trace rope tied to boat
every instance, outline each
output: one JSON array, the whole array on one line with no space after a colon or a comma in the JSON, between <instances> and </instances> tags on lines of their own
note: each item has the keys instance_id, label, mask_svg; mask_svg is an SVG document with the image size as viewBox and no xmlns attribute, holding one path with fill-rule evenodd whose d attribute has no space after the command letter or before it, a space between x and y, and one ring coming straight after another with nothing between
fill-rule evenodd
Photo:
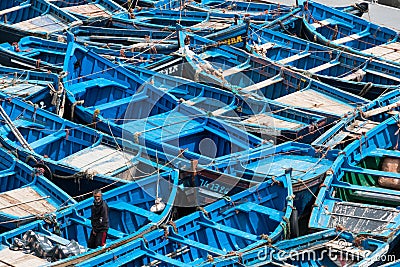
<instances>
[{"instance_id":1,"label":"rope tied to boat","mask_svg":"<svg viewBox=\"0 0 400 267\"><path fill-rule=\"evenodd\" d=\"M206 217L210 218L209 213L202 207L199 206L195 209L201 211L202 213L203 211L203 213Z\"/></svg>"},{"instance_id":2,"label":"rope tied to boat","mask_svg":"<svg viewBox=\"0 0 400 267\"><path fill-rule=\"evenodd\" d=\"M169 234L168 227L169 226L162 224L164 225L160 225L160 228L163 229L164 233L164 239L168 239Z\"/></svg>"},{"instance_id":3,"label":"rope tied to boat","mask_svg":"<svg viewBox=\"0 0 400 267\"><path fill-rule=\"evenodd\" d=\"M135 132L134 135L134 142L137 144L139 144L139 137L141 134L141 132Z\"/></svg>"},{"instance_id":4,"label":"rope tied to boat","mask_svg":"<svg viewBox=\"0 0 400 267\"><path fill-rule=\"evenodd\" d=\"M52 175L54 178L63 179L77 179L79 180L84 179L89 180L93 180L93 178L96 174L96 172L94 171L90 171L89 169L84 171L73 173L75 174L69 175L61 175L53 173Z\"/></svg>"},{"instance_id":5,"label":"rope tied to boat","mask_svg":"<svg viewBox=\"0 0 400 267\"><path fill-rule=\"evenodd\" d=\"M53 213L49 214L45 214L43 217L43 221L47 224L48 224L53 227L53 230L54 234L59 235L61 235L60 223L59 223L55 214Z\"/></svg>"},{"instance_id":6,"label":"rope tied to boat","mask_svg":"<svg viewBox=\"0 0 400 267\"><path fill-rule=\"evenodd\" d=\"M269 243L267 244L270 245L272 244L272 240L269 236L268 234L261 234L260 237L262 240L265 240Z\"/></svg>"},{"instance_id":7,"label":"rope tied to boat","mask_svg":"<svg viewBox=\"0 0 400 267\"><path fill-rule=\"evenodd\" d=\"M290 225L290 221L287 217L283 216L282 218L284 222L280 222L281 227L282 226L284 233L284 239L290 239L291 233Z\"/></svg>"},{"instance_id":8,"label":"rope tied to boat","mask_svg":"<svg viewBox=\"0 0 400 267\"><path fill-rule=\"evenodd\" d=\"M35 63L36 65L36 67L39 71L40 69L40 67L41 59L37 59Z\"/></svg>"},{"instance_id":9,"label":"rope tied to boat","mask_svg":"<svg viewBox=\"0 0 400 267\"><path fill-rule=\"evenodd\" d=\"M212 255L208 254L207 257L207 262L214 262L214 259Z\"/></svg>"},{"instance_id":10,"label":"rope tied to boat","mask_svg":"<svg viewBox=\"0 0 400 267\"><path fill-rule=\"evenodd\" d=\"M176 224L174 221L170 220L168 223L168 225L171 225L172 226L175 233L177 233L178 232Z\"/></svg>"}]
</instances>

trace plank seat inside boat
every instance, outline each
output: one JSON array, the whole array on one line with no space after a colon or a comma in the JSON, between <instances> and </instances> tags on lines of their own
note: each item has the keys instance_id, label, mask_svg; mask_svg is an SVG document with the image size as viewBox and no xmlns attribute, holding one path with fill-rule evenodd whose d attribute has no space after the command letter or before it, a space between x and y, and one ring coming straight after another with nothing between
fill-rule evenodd
<instances>
[{"instance_id":1,"label":"plank seat inside boat","mask_svg":"<svg viewBox=\"0 0 400 267\"><path fill-rule=\"evenodd\" d=\"M377 199L385 201L389 200L393 201L397 201L400 202L400 192L396 190L367 186L359 186L359 185L340 183L342 184L335 184L331 185L335 188L338 188L345 189L353 191L355 195L362 197L365 197Z\"/></svg>"},{"instance_id":2,"label":"plank seat inside boat","mask_svg":"<svg viewBox=\"0 0 400 267\"><path fill-rule=\"evenodd\" d=\"M227 57L222 53L220 53L216 51L209 50L209 51L204 52L199 55L200 58L202 59L206 59L212 57L218 57L223 56Z\"/></svg>"},{"instance_id":3,"label":"plank seat inside boat","mask_svg":"<svg viewBox=\"0 0 400 267\"><path fill-rule=\"evenodd\" d=\"M317 21L311 24L311 26L312 26L316 29L332 24L334 25L337 24L338 21L331 18L328 18L323 20Z\"/></svg>"},{"instance_id":4,"label":"plank seat inside boat","mask_svg":"<svg viewBox=\"0 0 400 267\"><path fill-rule=\"evenodd\" d=\"M287 64L303 58L307 57L312 54L309 52L304 52L300 53L290 56L286 58L284 58L278 61L281 64Z\"/></svg>"},{"instance_id":5,"label":"plank seat inside boat","mask_svg":"<svg viewBox=\"0 0 400 267\"><path fill-rule=\"evenodd\" d=\"M392 42L394 43L381 44L383 45L376 46L363 50L362 52L375 55L375 56L379 56L383 58L384 59L391 60L396 62L400 62L400 42Z\"/></svg>"},{"instance_id":6,"label":"plank seat inside boat","mask_svg":"<svg viewBox=\"0 0 400 267\"><path fill-rule=\"evenodd\" d=\"M76 167L85 171L88 170L93 170L97 173L104 174L111 174L118 170L127 166L131 165L130 163L134 155L131 154L105 145L97 145L99 146L89 147L76 153L69 156L60 161L60 164L67 164Z\"/></svg>"},{"instance_id":7,"label":"plank seat inside boat","mask_svg":"<svg viewBox=\"0 0 400 267\"><path fill-rule=\"evenodd\" d=\"M24 119L25 118L20 118L13 121L14 126L18 128L19 127L23 128L30 127L38 128L43 129L45 128L45 126L37 122L32 121Z\"/></svg>"},{"instance_id":8,"label":"plank seat inside boat","mask_svg":"<svg viewBox=\"0 0 400 267\"><path fill-rule=\"evenodd\" d=\"M22 29L26 31L27 30L31 30L37 32L43 32L50 33L58 31L61 31L68 28L68 25L65 24L61 21L52 15L51 14L48 14L37 17L28 20L13 24L14 27Z\"/></svg>"},{"instance_id":9,"label":"plank seat inside boat","mask_svg":"<svg viewBox=\"0 0 400 267\"><path fill-rule=\"evenodd\" d=\"M66 7L62 8L62 9L72 13L80 14L89 17L104 17L109 16L112 14L108 14L102 7L97 4L85 4L81 5L78 5Z\"/></svg>"},{"instance_id":10,"label":"plank seat inside boat","mask_svg":"<svg viewBox=\"0 0 400 267\"><path fill-rule=\"evenodd\" d=\"M370 151L369 155L373 156L382 157L391 157L400 158L400 151L396 150L389 150L377 148L372 151Z\"/></svg>"},{"instance_id":11,"label":"plank seat inside boat","mask_svg":"<svg viewBox=\"0 0 400 267\"><path fill-rule=\"evenodd\" d=\"M242 122L245 124L251 124L270 127L273 127L281 129L297 129L304 126L306 124L302 124L296 121L292 121L288 119L286 120L280 119L275 117L271 114L264 113L262 114L253 115Z\"/></svg>"},{"instance_id":12,"label":"plank seat inside boat","mask_svg":"<svg viewBox=\"0 0 400 267\"><path fill-rule=\"evenodd\" d=\"M13 216L20 217L35 215L39 215L49 213L56 211L56 208L51 204L42 196L37 192L35 188L30 186L20 188L1 193L0 194L0 205L1 213L8 214Z\"/></svg>"},{"instance_id":13,"label":"plank seat inside boat","mask_svg":"<svg viewBox=\"0 0 400 267\"><path fill-rule=\"evenodd\" d=\"M339 65L341 63L338 61L332 61L325 63L315 67L307 70L308 72L313 73L317 73L332 67L335 66Z\"/></svg>"},{"instance_id":14,"label":"plank seat inside boat","mask_svg":"<svg viewBox=\"0 0 400 267\"><path fill-rule=\"evenodd\" d=\"M379 123L372 121L368 120L364 121L356 120L353 123L348 126L343 130L340 131L336 134L329 140L327 141L325 145L333 148L334 147L339 144L348 137L353 138L357 138L361 136L361 134L363 134L374 128L375 126L379 124Z\"/></svg>"},{"instance_id":15,"label":"plank seat inside boat","mask_svg":"<svg viewBox=\"0 0 400 267\"><path fill-rule=\"evenodd\" d=\"M0 10L0 16L6 15L6 14L17 11L31 7L31 4L27 3L29 4L25 4L12 7L6 9Z\"/></svg>"},{"instance_id":16,"label":"plank seat inside boat","mask_svg":"<svg viewBox=\"0 0 400 267\"><path fill-rule=\"evenodd\" d=\"M301 107L320 111L333 114L340 115L350 112L354 109L351 105L346 104L343 102L323 94L311 89L303 89L305 90L298 91L288 95L281 97L275 100L279 102L297 107Z\"/></svg>"},{"instance_id":17,"label":"plank seat inside boat","mask_svg":"<svg viewBox=\"0 0 400 267\"><path fill-rule=\"evenodd\" d=\"M380 76L384 78L387 78L388 80L392 80L400 83L400 77L398 77L384 73L385 72L373 71L375 70L366 69L365 71L370 74L377 75L375 76Z\"/></svg>"},{"instance_id":18,"label":"plank seat inside boat","mask_svg":"<svg viewBox=\"0 0 400 267\"><path fill-rule=\"evenodd\" d=\"M125 202L119 201L114 201L108 203L109 208L121 211L127 211L145 217L149 220L153 222L157 222L160 218L158 214L152 212L130 204Z\"/></svg>"},{"instance_id":19,"label":"plank seat inside boat","mask_svg":"<svg viewBox=\"0 0 400 267\"><path fill-rule=\"evenodd\" d=\"M231 24L222 22L220 21L215 21L211 19L210 20L201 22L192 26L192 28L200 28L205 29L210 28L216 30L222 30L227 28L231 26Z\"/></svg>"},{"instance_id":20,"label":"plank seat inside boat","mask_svg":"<svg viewBox=\"0 0 400 267\"><path fill-rule=\"evenodd\" d=\"M209 228L235 236L256 242L260 239L255 235L236 229L232 227L217 223L210 221L199 221L198 223L203 226L207 228Z\"/></svg>"},{"instance_id":21,"label":"plank seat inside boat","mask_svg":"<svg viewBox=\"0 0 400 267\"><path fill-rule=\"evenodd\" d=\"M227 253L217 248L192 240L188 238L183 237L177 234L171 229L169 232L168 239L176 242L182 244L186 245L190 247L194 247L200 249L204 251L206 251L215 255L216 254L223 255Z\"/></svg>"},{"instance_id":22,"label":"plank seat inside boat","mask_svg":"<svg viewBox=\"0 0 400 267\"><path fill-rule=\"evenodd\" d=\"M241 64L241 65L230 68L223 71L222 75L225 77L227 77L234 74L239 73L251 67L251 65L246 62L246 63Z\"/></svg>"},{"instance_id":23,"label":"plank seat inside boat","mask_svg":"<svg viewBox=\"0 0 400 267\"><path fill-rule=\"evenodd\" d=\"M350 168L345 168L341 169L344 171L351 172L356 172L359 174L370 175L377 176L381 176L385 177L390 178L400 179L400 173L391 172L379 171L381 170L366 169L358 167L348 167Z\"/></svg>"},{"instance_id":24,"label":"plank seat inside boat","mask_svg":"<svg viewBox=\"0 0 400 267\"><path fill-rule=\"evenodd\" d=\"M73 92L71 93L76 93L83 92L90 88L95 87L104 88L110 86L116 86L122 88L126 90L130 88L127 87L129 86L123 85L115 81L112 81L108 79L102 78L97 78L85 81L84 81L70 85L69 87L69 91Z\"/></svg>"},{"instance_id":25,"label":"plank seat inside boat","mask_svg":"<svg viewBox=\"0 0 400 267\"><path fill-rule=\"evenodd\" d=\"M258 90L274 84L283 81L283 77L280 74L275 76L257 83L246 87L241 89L241 91L246 92L250 92Z\"/></svg>"},{"instance_id":26,"label":"plank seat inside boat","mask_svg":"<svg viewBox=\"0 0 400 267\"><path fill-rule=\"evenodd\" d=\"M130 96L120 99L116 100L102 104L94 106L94 108L99 110L102 111L116 107L121 106L128 104L132 102L136 102L145 100L146 99L150 97L146 95L132 95L134 96Z\"/></svg>"},{"instance_id":27,"label":"plank seat inside boat","mask_svg":"<svg viewBox=\"0 0 400 267\"><path fill-rule=\"evenodd\" d=\"M43 266L49 263L46 259L42 259L33 255L24 253L25 252L11 250L7 247L3 246L0 250L0 267L11 267L9 266L18 267L26 267L39 266Z\"/></svg>"},{"instance_id":28,"label":"plank seat inside boat","mask_svg":"<svg viewBox=\"0 0 400 267\"><path fill-rule=\"evenodd\" d=\"M281 221L283 216L284 216L284 212L280 211L264 206L256 204L252 202L247 202L236 206L224 212L224 214L226 214L232 211L240 211L248 213L248 212L252 212L261 213L267 215L273 220L280 222Z\"/></svg>"},{"instance_id":29,"label":"plank seat inside boat","mask_svg":"<svg viewBox=\"0 0 400 267\"><path fill-rule=\"evenodd\" d=\"M3 88L0 87L0 90L3 92L11 95L26 96L32 95L44 89L44 86L32 84L21 84L23 83L12 86L11 85Z\"/></svg>"},{"instance_id":30,"label":"plank seat inside boat","mask_svg":"<svg viewBox=\"0 0 400 267\"><path fill-rule=\"evenodd\" d=\"M369 34L367 33L355 33L350 35L331 41L337 44L342 44L355 40L359 39Z\"/></svg>"},{"instance_id":31,"label":"plank seat inside boat","mask_svg":"<svg viewBox=\"0 0 400 267\"><path fill-rule=\"evenodd\" d=\"M42 146L47 145L61 139L66 137L66 131L62 130L49 135L48 135L43 138L37 140L29 144L32 149L36 149Z\"/></svg>"},{"instance_id":32,"label":"plank seat inside boat","mask_svg":"<svg viewBox=\"0 0 400 267\"><path fill-rule=\"evenodd\" d=\"M91 222L90 220L79 216L79 217L70 218L69 220L72 222L83 225L89 228L91 228ZM117 230L113 229L114 228L109 228L107 234L109 236L118 239L123 238L127 236L127 234Z\"/></svg>"},{"instance_id":33,"label":"plank seat inside boat","mask_svg":"<svg viewBox=\"0 0 400 267\"><path fill-rule=\"evenodd\" d=\"M333 209L330 214L328 227L334 228L338 225L345 227L348 231L355 232L371 232L378 233L387 231L389 226L393 224L395 218L399 215L400 211L394 208L391 208L379 206L362 204L351 202L334 202Z\"/></svg>"},{"instance_id":34,"label":"plank seat inside boat","mask_svg":"<svg viewBox=\"0 0 400 267\"><path fill-rule=\"evenodd\" d=\"M54 234L50 234L45 236L53 243L57 243L61 245L66 246L69 244L70 244L70 240L68 240L60 236Z\"/></svg>"}]
</instances>

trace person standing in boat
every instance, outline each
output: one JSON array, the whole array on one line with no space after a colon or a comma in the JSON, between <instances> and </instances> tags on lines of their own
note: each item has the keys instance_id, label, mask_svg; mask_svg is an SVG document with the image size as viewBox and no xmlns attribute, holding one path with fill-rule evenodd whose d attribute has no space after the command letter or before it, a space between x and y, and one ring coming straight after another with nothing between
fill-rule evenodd
<instances>
[{"instance_id":1,"label":"person standing in boat","mask_svg":"<svg viewBox=\"0 0 400 267\"><path fill-rule=\"evenodd\" d=\"M109 226L109 209L106 201L102 199L102 193L100 189L96 189L93 191L94 201L91 210L91 220L92 230L88 242L88 248L92 248L94 249L100 246L104 246L106 242L106 239Z\"/></svg>"}]
</instances>

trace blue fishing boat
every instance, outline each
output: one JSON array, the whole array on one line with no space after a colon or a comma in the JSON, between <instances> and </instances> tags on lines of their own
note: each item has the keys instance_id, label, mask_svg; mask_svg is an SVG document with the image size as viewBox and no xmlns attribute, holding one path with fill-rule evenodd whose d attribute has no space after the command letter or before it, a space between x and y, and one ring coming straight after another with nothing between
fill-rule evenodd
<instances>
[{"instance_id":1,"label":"blue fishing boat","mask_svg":"<svg viewBox=\"0 0 400 267\"><path fill-rule=\"evenodd\" d=\"M70 0L47 0L51 3L56 6L60 9L86 22L93 20L106 18L119 17L127 19L131 17L127 10L118 4L111 0L98 0L92 1Z\"/></svg>"},{"instance_id":2,"label":"blue fishing boat","mask_svg":"<svg viewBox=\"0 0 400 267\"><path fill-rule=\"evenodd\" d=\"M170 93L180 99L184 99L186 104L195 106L209 114L225 121L235 126L242 128L251 133L258 135L276 137L278 142L286 141L288 139L297 139L303 142L309 142L315 139L315 136L319 134L317 129L323 127L326 122L326 118L296 109L289 108L272 101L267 102L258 100L249 99L241 95L184 79L142 68L127 65L125 67L135 73L141 78L157 87ZM163 68L168 73L172 73L174 69L173 65L170 70Z\"/></svg>"},{"instance_id":3,"label":"blue fishing boat","mask_svg":"<svg viewBox=\"0 0 400 267\"><path fill-rule=\"evenodd\" d=\"M44 175L73 196L85 194L97 188L105 187L109 190L125 184L151 175L157 172L164 172L170 170L165 165L169 157L153 150L132 143L126 140L121 140L101 133L91 128L76 124L61 118L56 115L23 102L15 98L10 100L3 94L0 98L3 121L0 124L0 140L3 146L17 153L20 159L33 166L44 169Z\"/></svg>"},{"instance_id":4,"label":"blue fishing boat","mask_svg":"<svg viewBox=\"0 0 400 267\"><path fill-rule=\"evenodd\" d=\"M47 213L52 213L68 206L77 203L73 199L54 184L42 175L42 170L32 168L16 158L12 153L2 148L0 150L1 163L0 166L0 177L2 182L0 189L0 225L6 228L13 229L20 226L37 219Z\"/></svg>"},{"instance_id":5,"label":"blue fishing boat","mask_svg":"<svg viewBox=\"0 0 400 267\"><path fill-rule=\"evenodd\" d=\"M346 147L332 166L332 172L326 178L324 182L325 186L321 188L310 218L309 227L313 229L319 229L336 228L355 233L363 233L387 241L392 248L398 241L400 225L400 212L397 208L399 204L398 175L396 169L398 158L398 139L397 135L399 116L395 115L379 124Z\"/></svg>"},{"instance_id":6,"label":"blue fishing boat","mask_svg":"<svg viewBox=\"0 0 400 267\"><path fill-rule=\"evenodd\" d=\"M177 156L175 149L179 148L205 160L209 162L214 158L225 157L232 153L242 152L263 146L265 142L261 139L233 127L213 118L209 117L203 112L196 108L179 102L174 96L147 83L131 72L74 43L69 43L64 69L68 74L65 79L65 85L68 92L67 96L72 105L71 115L86 123L91 124L98 129L118 137L122 137L163 152Z\"/></svg>"},{"instance_id":7,"label":"blue fishing boat","mask_svg":"<svg viewBox=\"0 0 400 267\"><path fill-rule=\"evenodd\" d=\"M59 9L52 4L44 0L29 0L27 1L11 0L9 1L2 1L0 4L0 42L15 42L24 36L31 35L46 38L57 32L61 32L71 27L79 25L82 23L79 19Z\"/></svg>"},{"instance_id":8,"label":"blue fishing boat","mask_svg":"<svg viewBox=\"0 0 400 267\"><path fill-rule=\"evenodd\" d=\"M367 132L372 129L380 123L399 112L400 90L395 90L380 97L366 105L359 107L357 111L352 114L350 114L345 118L333 125L329 130L313 141L312 146L322 149L343 149L353 141L362 137Z\"/></svg>"},{"instance_id":9,"label":"blue fishing boat","mask_svg":"<svg viewBox=\"0 0 400 267\"><path fill-rule=\"evenodd\" d=\"M284 175L277 178L275 183L270 180L233 196L228 199L222 199L192 214L175 221L170 221L159 230L144 235L143 238L100 255L77 266L98 266L107 265L132 266L156 264L160 266L195 266L209 262L224 256L235 255L249 249L280 240L288 236L288 220L291 215L292 205L290 180ZM142 247L144 241L146 245Z\"/></svg>"},{"instance_id":10,"label":"blue fishing boat","mask_svg":"<svg viewBox=\"0 0 400 267\"><path fill-rule=\"evenodd\" d=\"M200 3L193 2L184 4L185 10L192 10L202 12L206 12L211 15L226 14L231 14L236 16L242 19L247 18L253 23L265 23L276 19L297 9L297 7L292 6L288 6L280 4L264 3L260 3L240 1L220 1L219 3L213 2L208 4L204 1Z\"/></svg>"},{"instance_id":11,"label":"blue fishing boat","mask_svg":"<svg viewBox=\"0 0 400 267\"><path fill-rule=\"evenodd\" d=\"M46 238L52 245L48 248L43 248L44 252L40 253L40 249L30 250L36 259L42 256L60 264L65 256L60 253L54 255L53 246L57 247L61 250L66 247L72 242L77 243L84 248L79 250L80 254L71 256L67 260L75 260L79 257L84 257L91 254L100 253L113 247L117 247L125 242L128 242L129 238L134 239L137 235L142 234L155 228L168 219L171 213L176 193L178 177L178 173L174 171L149 177L136 182L125 185L107 192L103 194L103 200L107 201L109 209L109 227L105 248L87 249L87 244L91 228L91 223L90 218L93 199L89 199L82 201L71 207L57 213L49 219L45 220L39 220L10 231L1 234L1 238L3 246L1 251L7 251L7 256L2 258L3 261L8 262L19 256L23 250L29 249L29 246L25 247L17 246L24 242L24 234L33 232L42 239ZM162 200L163 209L157 209L153 207ZM41 246L40 241L34 244L36 248ZM16 242L17 238L21 242Z\"/></svg>"},{"instance_id":12,"label":"blue fishing boat","mask_svg":"<svg viewBox=\"0 0 400 267\"><path fill-rule=\"evenodd\" d=\"M273 179L283 174L287 170L292 169L291 178L291 182L293 187L295 212L297 219L307 215L308 210L315 201L314 197L332 164L337 155L338 151L332 150L322 153L315 149L309 145L292 142L285 142L283 144L238 157L231 158L223 161L217 161L211 168L230 175L240 178L241 180L237 187L244 188L250 187L253 183L257 184L267 179ZM211 190L218 187L213 185L213 181L201 176L198 179L202 179L199 183L201 188ZM293 221L292 233L296 236L299 234L298 221Z\"/></svg>"},{"instance_id":13,"label":"blue fishing boat","mask_svg":"<svg viewBox=\"0 0 400 267\"><path fill-rule=\"evenodd\" d=\"M58 41L29 36L23 38L17 43L10 44L8 43L0 44L0 61L3 65L22 68L31 70L60 72L62 71L67 47L64 34L55 36ZM150 46L137 47L133 49L126 49L114 47L99 47L85 43L85 47L111 60L119 62L126 65L135 66L139 65L143 66L159 64L166 61L171 60L172 56L160 54Z\"/></svg>"},{"instance_id":14,"label":"blue fishing boat","mask_svg":"<svg viewBox=\"0 0 400 267\"><path fill-rule=\"evenodd\" d=\"M399 38L399 33L394 30L373 23L353 15L345 13L318 3L306 0L303 0L298 3L302 7L303 13L303 26L300 33L309 40L321 43L325 45L343 50L366 57L374 58L394 64L400 65Z\"/></svg>"},{"instance_id":15,"label":"blue fishing boat","mask_svg":"<svg viewBox=\"0 0 400 267\"><path fill-rule=\"evenodd\" d=\"M65 53L57 51L46 50L42 49L41 51L35 49L28 48L21 43L23 42L15 42L11 44L7 43L0 44L0 63L5 66L8 66L18 68L47 72L59 73L63 71L62 64L63 60L65 57ZM28 37L23 37L22 40Z\"/></svg>"},{"instance_id":16,"label":"blue fishing boat","mask_svg":"<svg viewBox=\"0 0 400 267\"><path fill-rule=\"evenodd\" d=\"M248 48L256 55L272 60L274 63L282 65L303 73L325 83L371 100L376 98L383 93L400 86L400 70L398 67L371 59L351 54L346 52L303 40L302 39L279 32L261 28L253 24L250 30L248 44Z\"/></svg>"},{"instance_id":17,"label":"blue fishing boat","mask_svg":"<svg viewBox=\"0 0 400 267\"><path fill-rule=\"evenodd\" d=\"M283 105L328 117L328 120L339 118L355 109L357 105L367 103L366 99L343 91L312 79L288 69L282 68L263 59L252 55L235 47L224 45L218 46L218 43L196 35L181 31L179 35L181 48L180 52L188 63L184 69L177 71L179 75L195 81L213 85L251 98L265 100L273 100Z\"/></svg>"},{"instance_id":18,"label":"blue fishing boat","mask_svg":"<svg viewBox=\"0 0 400 267\"><path fill-rule=\"evenodd\" d=\"M211 263L207 263L200 266L231 267L238 266L307 266L341 266L341 264L348 264L352 266L380 266L384 260L388 255L388 245L384 242L361 235L355 236L351 233L338 231L333 229L303 236L295 239L287 240L276 243L273 247L267 246L241 254L240 256L222 257Z\"/></svg>"},{"instance_id":19,"label":"blue fishing boat","mask_svg":"<svg viewBox=\"0 0 400 267\"><path fill-rule=\"evenodd\" d=\"M62 106L64 92L59 76L51 73L46 73L7 67L0 67L0 84L1 82L0 92L12 98L17 97L24 99L24 101L29 102L38 106L45 108L50 111L61 115L63 107Z\"/></svg>"},{"instance_id":20,"label":"blue fishing boat","mask_svg":"<svg viewBox=\"0 0 400 267\"><path fill-rule=\"evenodd\" d=\"M114 50L121 51L122 48L124 51L138 52L147 50L149 54L168 54L178 50L178 44L176 39L176 35L165 31L158 31L121 29L107 28L88 26L79 26L71 29L71 33L75 35L75 42L88 46L101 47Z\"/></svg>"}]
</instances>

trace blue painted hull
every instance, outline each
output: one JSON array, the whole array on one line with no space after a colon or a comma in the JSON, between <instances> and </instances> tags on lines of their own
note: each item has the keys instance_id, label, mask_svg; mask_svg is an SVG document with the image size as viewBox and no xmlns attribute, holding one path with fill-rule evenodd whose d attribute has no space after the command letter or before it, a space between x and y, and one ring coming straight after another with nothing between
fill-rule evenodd
<instances>
[{"instance_id":1,"label":"blue painted hull","mask_svg":"<svg viewBox=\"0 0 400 267\"><path fill-rule=\"evenodd\" d=\"M103 194L103 199L107 201L109 208L109 222L110 226L105 247L90 250L74 257L71 257L63 261L69 261L81 262L78 257L101 253L108 249L117 247L138 235L150 230L164 222L170 213L176 194L176 187L178 179L177 172L172 171L161 175L155 175L110 191ZM91 210L93 199L88 199L56 214L55 221L59 224L60 233L55 232L52 223L39 220L31 223L19 228L1 234L3 245L7 246L11 245L15 237L20 238L23 234L29 230L40 233L55 241L54 243L67 243L71 240L75 240L82 246L87 247L88 238L92 227L90 222ZM156 191L165 204L165 209L158 214L149 211L155 202ZM56 263L62 263L61 260Z\"/></svg>"},{"instance_id":2,"label":"blue painted hull","mask_svg":"<svg viewBox=\"0 0 400 267\"><path fill-rule=\"evenodd\" d=\"M155 261L160 266L192 266L204 263L211 259L225 256L243 251L284 238L286 231L284 230L291 213L291 201L290 197L291 191L289 181L284 177L279 177L278 180L282 182L281 186L274 185L269 181L233 196L228 200L223 199L205 207L202 211L191 214L167 225L162 229L145 235L137 241L125 246L103 254L77 266L100 266L117 264L121 266L132 266L146 264ZM143 242L147 243L145 247L142 246ZM265 235L262 233L270 233Z\"/></svg>"},{"instance_id":3,"label":"blue painted hull","mask_svg":"<svg viewBox=\"0 0 400 267\"><path fill-rule=\"evenodd\" d=\"M14 156L4 149L0 149L1 160L0 169L1 184L0 189L0 195L2 200L0 216L0 222L2 227L13 229L37 219L38 217L47 212L51 213L76 203L70 196L65 193L58 187L50 181L43 177L38 169L33 169L21 161L17 160ZM24 194L22 197L17 194Z\"/></svg>"},{"instance_id":4,"label":"blue painted hull","mask_svg":"<svg viewBox=\"0 0 400 267\"><path fill-rule=\"evenodd\" d=\"M73 16L59 9L54 5L43 0L30 0L23 3L16 0L4 1L0 4L0 11L3 13L0 20L0 42L14 42L25 36L30 35L46 38L55 33L60 32L68 28L82 24L80 20ZM42 25L39 27L36 25Z\"/></svg>"},{"instance_id":5,"label":"blue painted hull","mask_svg":"<svg viewBox=\"0 0 400 267\"><path fill-rule=\"evenodd\" d=\"M301 34L309 40L312 40L334 48L339 48L352 53L367 57L371 57L397 65L400 65L396 56L396 47L398 43L399 37L398 33L393 30L370 22L353 15L344 13L329 7L310 1L301 1L301 5L303 10L303 31ZM383 53L379 53L380 48L388 47L389 51ZM392 44L394 50L390 52Z\"/></svg>"},{"instance_id":6,"label":"blue painted hull","mask_svg":"<svg viewBox=\"0 0 400 267\"><path fill-rule=\"evenodd\" d=\"M310 42L279 32L261 28L254 25L251 28L248 49L252 51L255 55L272 60L272 64L279 64L306 74L316 79L348 92L373 100L383 93L394 89L400 85L400 71L398 67L363 57L355 55Z\"/></svg>"}]
</instances>

